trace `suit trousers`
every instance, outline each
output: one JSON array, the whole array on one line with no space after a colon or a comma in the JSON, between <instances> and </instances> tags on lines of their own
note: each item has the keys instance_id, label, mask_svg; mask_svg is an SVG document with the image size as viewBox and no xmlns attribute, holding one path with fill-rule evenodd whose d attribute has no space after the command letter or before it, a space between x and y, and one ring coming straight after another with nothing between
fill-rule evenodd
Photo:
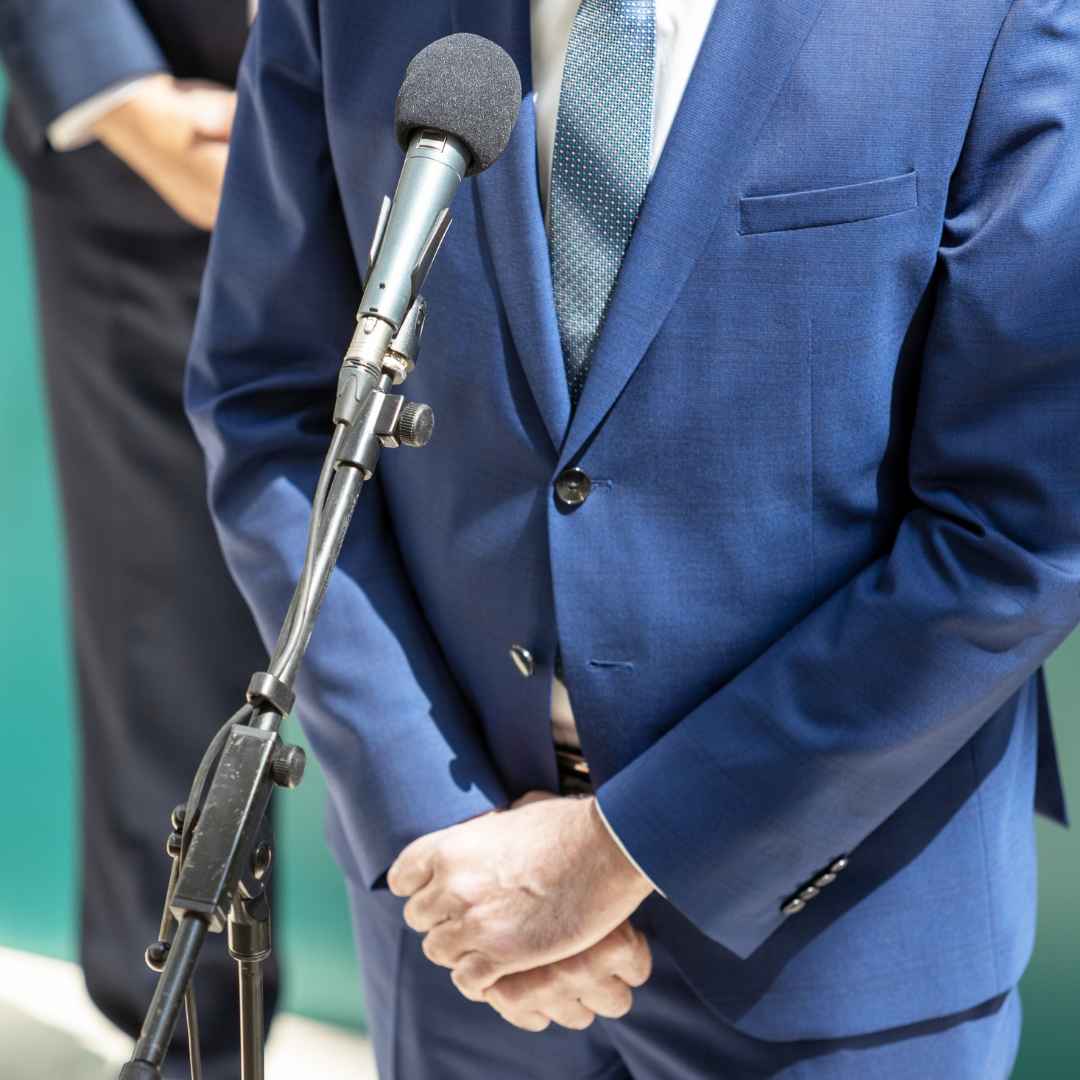
<instances>
[{"instance_id":1,"label":"suit trousers","mask_svg":"<svg viewBox=\"0 0 1080 1080\"><path fill-rule=\"evenodd\" d=\"M584 1032L552 1026L535 1034L512 1027L487 1005L466 1000L452 984L448 970L436 966L421 953L421 936L406 928L390 899L349 883L350 900L361 957L369 1023L381 1080L630 1080L1005 1080L1010 1075L1019 1044L1021 1021L1020 997L1015 989L962 1013L852 1038L773 1043L743 1034L714 1014L691 990L640 911L633 921L646 935L653 953L653 971L648 981L634 992L632 1011L619 1020L596 1019Z\"/></svg>"},{"instance_id":2,"label":"suit trousers","mask_svg":"<svg viewBox=\"0 0 1080 1080\"><path fill-rule=\"evenodd\" d=\"M47 383L65 519L82 737L83 838L82 960L91 997L112 1022L137 1035L157 979L142 957L157 934L171 864L165 849L172 808L186 799L198 763L215 730L241 705L250 673L265 667L266 653L247 608L225 566L207 508L203 456L182 408L183 374L208 244L208 234L179 228L165 236L94 222L70 203L32 192L31 200ZM223 934L210 936L196 980L206 1080L239 1080L238 974ZM186 1037L182 1020L164 1075L187 1076ZM276 998L277 973L269 963L266 990L268 1014Z\"/></svg>"}]
</instances>

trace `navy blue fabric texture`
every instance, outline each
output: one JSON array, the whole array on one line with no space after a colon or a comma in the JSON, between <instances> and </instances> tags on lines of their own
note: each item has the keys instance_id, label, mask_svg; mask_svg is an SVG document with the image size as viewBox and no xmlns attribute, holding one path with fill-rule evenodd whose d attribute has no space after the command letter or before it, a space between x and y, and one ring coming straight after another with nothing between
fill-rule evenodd
<instances>
[{"instance_id":1,"label":"navy blue fabric texture","mask_svg":"<svg viewBox=\"0 0 1080 1080\"><path fill-rule=\"evenodd\" d=\"M956 1013L1011 989L1024 968L1034 932L1035 857L1032 820L1040 731L1037 669L1080 616L1080 9L1046 0L721 0L627 249L584 389L571 417L538 193L526 2L417 2L407 21L376 2L265 0L242 69L237 127L189 369L189 410L208 456L211 500L227 557L268 640L276 634L300 569L308 512L377 208L399 174L392 103L409 58L434 38L462 29L494 38L518 60L526 100L504 157L459 190L451 230L425 288L430 310L420 360L405 389L434 408L439 424L428 448L387 452L363 494L298 685L300 713L329 778L334 847L352 879L373 887L408 840L555 781L549 698L556 644L601 806L626 847L668 896L648 901L649 916L683 978L734 1028L760 1039L839 1039ZM916 207L837 224L742 235L739 200L869 184L917 173ZM782 901L841 852L852 864L797 916L781 916ZM592 477L592 495L570 513L553 498L553 479L571 463ZM523 680L507 656L511 642L533 650L537 675Z\"/></svg>"},{"instance_id":2,"label":"navy blue fabric texture","mask_svg":"<svg viewBox=\"0 0 1080 1080\"><path fill-rule=\"evenodd\" d=\"M27 102L37 124L43 130L56 118L95 94L127 78L169 69L161 50L132 0L0 0L0 55Z\"/></svg>"}]
</instances>

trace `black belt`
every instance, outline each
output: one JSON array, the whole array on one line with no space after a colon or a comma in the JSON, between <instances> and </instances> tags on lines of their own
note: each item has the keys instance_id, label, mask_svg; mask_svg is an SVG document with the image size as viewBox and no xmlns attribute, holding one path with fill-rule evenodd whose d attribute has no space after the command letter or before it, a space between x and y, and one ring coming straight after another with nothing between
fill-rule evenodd
<instances>
[{"instance_id":1,"label":"black belt","mask_svg":"<svg viewBox=\"0 0 1080 1080\"><path fill-rule=\"evenodd\" d=\"M559 782L559 795L566 797L580 797L593 795L595 790L590 777L588 765L579 749L564 745L556 744L555 750Z\"/></svg>"}]
</instances>

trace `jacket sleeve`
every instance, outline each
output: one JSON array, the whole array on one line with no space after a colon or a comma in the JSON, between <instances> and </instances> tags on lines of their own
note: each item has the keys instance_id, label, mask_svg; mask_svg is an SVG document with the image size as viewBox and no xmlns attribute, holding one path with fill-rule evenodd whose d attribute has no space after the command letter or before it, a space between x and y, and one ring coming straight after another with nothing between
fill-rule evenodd
<instances>
[{"instance_id":1,"label":"jacket sleeve","mask_svg":"<svg viewBox=\"0 0 1080 1080\"><path fill-rule=\"evenodd\" d=\"M780 903L836 857L850 851L917 791L1032 674L1080 618L1080 121L1080 6L1055 0L1017 0L999 32L950 189L936 275L936 305L925 348L908 473L916 504L903 521L890 554L864 570L599 790L599 800L609 824L641 867L700 930L744 958L781 924Z\"/></svg>"},{"instance_id":2,"label":"jacket sleeve","mask_svg":"<svg viewBox=\"0 0 1080 1080\"><path fill-rule=\"evenodd\" d=\"M0 0L0 53L12 81L17 85L42 133L59 116L103 90L135 76L169 69L159 46L131 0Z\"/></svg>"},{"instance_id":3,"label":"jacket sleeve","mask_svg":"<svg viewBox=\"0 0 1080 1080\"><path fill-rule=\"evenodd\" d=\"M301 569L313 488L328 444L338 369L351 334L360 297L357 269L337 188L325 121L316 11L309 0L280 0L262 5L240 73L238 109L222 202L189 361L188 411L207 456L211 506L225 555L268 644L276 638ZM375 475L362 492L297 684L299 713L322 766L352 857L367 885L376 884L399 852L411 839L507 802L470 709L450 674L409 588Z\"/></svg>"}]
</instances>

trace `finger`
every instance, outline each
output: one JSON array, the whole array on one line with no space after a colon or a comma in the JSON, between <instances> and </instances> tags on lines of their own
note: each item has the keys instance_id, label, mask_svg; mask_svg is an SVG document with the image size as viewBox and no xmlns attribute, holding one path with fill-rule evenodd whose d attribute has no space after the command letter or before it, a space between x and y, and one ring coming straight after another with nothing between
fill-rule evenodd
<instances>
[{"instance_id":1,"label":"finger","mask_svg":"<svg viewBox=\"0 0 1080 1080\"><path fill-rule=\"evenodd\" d=\"M504 1010L493 1003L489 1002L496 1012L507 1021L517 1027L530 1032L539 1032L544 1030L552 1023L547 1016L537 1012L519 1012L512 1010Z\"/></svg>"},{"instance_id":2,"label":"finger","mask_svg":"<svg viewBox=\"0 0 1080 1080\"><path fill-rule=\"evenodd\" d=\"M524 1013L531 1012L543 1013L546 1005L557 995L559 978L553 966L546 967L504 976L484 992L484 997L502 1012Z\"/></svg>"},{"instance_id":3,"label":"finger","mask_svg":"<svg viewBox=\"0 0 1080 1080\"><path fill-rule=\"evenodd\" d=\"M563 963L501 977L485 994L485 999L504 1016L541 1013L562 1026L577 1030L588 1026L596 1015L622 1016L630 1009L630 990L620 981L610 977L596 980L582 964L569 972Z\"/></svg>"},{"instance_id":4,"label":"finger","mask_svg":"<svg viewBox=\"0 0 1080 1080\"><path fill-rule=\"evenodd\" d=\"M547 1002L576 999L596 1014L611 1018L625 1015L632 1005L632 993L626 983L611 973L611 965L605 963L604 949L599 945L578 955L541 970L551 974L545 982L536 984L535 992L522 1004L552 1015ZM495 985L500 987L506 979Z\"/></svg>"},{"instance_id":5,"label":"finger","mask_svg":"<svg viewBox=\"0 0 1080 1080\"><path fill-rule=\"evenodd\" d=\"M455 919L438 925L428 932L422 944L422 949L429 960L438 965L449 968L457 967L465 955L476 947L471 943L463 944L464 936L454 931L459 921Z\"/></svg>"},{"instance_id":6,"label":"finger","mask_svg":"<svg viewBox=\"0 0 1080 1080\"><path fill-rule=\"evenodd\" d=\"M644 935L629 926L630 935L628 944L618 952L610 972L629 987L636 987L645 983L651 974L652 966L652 957L648 942Z\"/></svg>"},{"instance_id":7,"label":"finger","mask_svg":"<svg viewBox=\"0 0 1080 1080\"><path fill-rule=\"evenodd\" d=\"M614 975L630 986L640 986L651 974L652 958L647 939L626 921L591 948L586 950L573 959L588 966L589 970L598 975Z\"/></svg>"},{"instance_id":8,"label":"finger","mask_svg":"<svg viewBox=\"0 0 1080 1080\"><path fill-rule=\"evenodd\" d=\"M407 901L403 909L403 915L407 924L416 931L424 933L434 930L452 920L457 920L465 910L464 903L435 881L429 881ZM468 951L462 947L461 952Z\"/></svg>"},{"instance_id":9,"label":"finger","mask_svg":"<svg viewBox=\"0 0 1080 1080\"><path fill-rule=\"evenodd\" d=\"M433 866L433 855L437 841L432 839L439 834L429 834L414 841L403 850L388 872L387 883L391 892L398 896L410 896L424 886L431 879Z\"/></svg>"},{"instance_id":10,"label":"finger","mask_svg":"<svg viewBox=\"0 0 1080 1080\"><path fill-rule=\"evenodd\" d=\"M193 94L195 107L193 111L192 123L197 133L205 138L227 142L230 137L235 114L236 102L236 95L230 92L214 91L198 91Z\"/></svg>"},{"instance_id":11,"label":"finger","mask_svg":"<svg viewBox=\"0 0 1080 1080\"><path fill-rule=\"evenodd\" d=\"M144 170L143 175L166 201L183 217L200 228L208 230L214 226L218 210L227 154L227 145L219 143L204 143L188 151L183 158L169 161L166 166L155 170Z\"/></svg>"},{"instance_id":12,"label":"finger","mask_svg":"<svg viewBox=\"0 0 1080 1080\"><path fill-rule=\"evenodd\" d=\"M633 997L631 989L620 979L612 977L583 989L579 999L582 1005L604 1018L619 1018L629 1012L632 1005Z\"/></svg>"},{"instance_id":13,"label":"finger","mask_svg":"<svg viewBox=\"0 0 1080 1080\"><path fill-rule=\"evenodd\" d=\"M596 1017L594 1012L577 999L569 998L550 1003L543 1012L553 1021L563 1027L573 1030L582 1030L588 1027Z\"/></svg>"},{"instance_id":14,"label":"finger","mask_svg":"<svg viewBox=\"0 0 1080 1080\"><path fill-rule=\"evenodd\" d=\"M477 995L481 996L502 976L508 973L505 969L480 952L468 952L461 957L455 966L451 976L454 983L465 996Z\"/></svg>"},{"instance_id":15,"label":"finger","mask_svg":"<svg viewBox=\"0 0 1080 1080\"><path fill-rule=\"evenodd\" d=\"M204 198L212 202L215 214L219 203L226 169L228 153L228 143L206 141L193 146L188 154L194 182L201 188Z\"/></svg>"},{"instance_id":16,"label":"finger","mask_svg":"<svg viewBox=\"0 0 1080 1080\"><path fill-rule=\"evenodd\" d=\"M454 973L451 971L451 980L462 995L471 1001L482 1002L487 1001L487 995L490 993L490 989L478 991L459 985L454 977Z\"/></svg>"}]
</instances>

